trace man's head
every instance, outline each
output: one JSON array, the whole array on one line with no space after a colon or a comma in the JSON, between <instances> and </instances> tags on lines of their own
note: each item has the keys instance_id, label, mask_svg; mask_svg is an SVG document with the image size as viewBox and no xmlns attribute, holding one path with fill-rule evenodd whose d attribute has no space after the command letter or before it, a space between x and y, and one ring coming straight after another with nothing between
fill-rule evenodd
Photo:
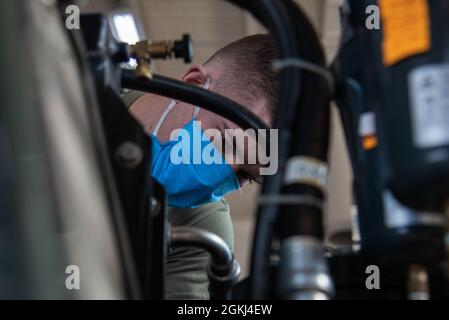
<instances>
[{"instance_id":1,"label":"man's head","mask_svg":"<svg viewBox=\"0 0 449 320\"><path fill-rule=\"evenodd\" d=\"M229 95L231 99L240 102L247 107L262 105L264 110L271 118L277 103L278 87L278 78L276 73L272 69L272 64L274 60L278 59L279 54L273 39L268 35L260 34L243 38L228 45L217 52L204 64L207 69L216 70L217 74L216 85L216 92L225 95Z\"/></svg>"},{"instance_id":2,"label":"man's head","mask_svg":"<svg viewBox=\"0 0 449 320\"><path fill-rule=\"evenodd\" d=\"M248 108L269 126L271 124L278 97L278 76L272 69L272 62L280 57L273 39L268 35L259 34L243 38L232 43L221 49L202 65L194 65L181 77L184 82L197 85L204 85L210 79L210 90L229 98ZM200 114L198 118L201 122L204 130L214 128L224 132L225 129L235 129L239 126L226 119L204 110ZM258 166L248 164L240 165L231 163L242 183L258 176Z\"/></svg>"},{"instance_id":3,"label":"man's head","mask_svg":"<svg viewBox=\"0 0 449 320\"><path fill-rule=\"evenodd\" d=\"M278 89L279 86L277 74L272 70L272 62L280 57L272 36L265 34L260 34L245 37L229 44L218 51L203 64L191 66L181 79L186 82L199 85L204 84L208 77L212 83L210 90L227 97L249 108L255 113L262 117L269 124L271 121L274 110L277 103Z\"/></svg>"}]
</instances>

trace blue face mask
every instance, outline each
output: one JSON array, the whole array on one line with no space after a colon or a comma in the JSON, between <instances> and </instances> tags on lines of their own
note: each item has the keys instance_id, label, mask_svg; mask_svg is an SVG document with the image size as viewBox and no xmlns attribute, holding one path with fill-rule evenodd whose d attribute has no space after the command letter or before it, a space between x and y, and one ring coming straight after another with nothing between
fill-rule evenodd
<instances>
[{"instance_id":1,"label":"blue face mask","mask_svg":"<svg viewBox=\"0 0 449 320\"><path fill-rule=\"evenodd\" d=\"M151 137L152 145L152 176L162 185L163 185L168 196L168 203L170 207L187 208L194 208L206 203L215 202L223 198L225 194L239 189L240 185L233 169L226 161L210 140L207 138L195 119L199 112L200 108L196 106L194 115L191 121L182 128L183 135L179 134L175 138L162 144L157 137L158 132L166 117L177 103L173 100L168 106L158 123ZM202 161L197 161L198 155L194 158L194 152L201 152L201 156L205 148L210 151L221 156L223 160L219 163L211 163L207 164ZM182 163L172 161L171 155L174 150L187 150L188 152L182 154L183 159ZM194 141L201 141L201 146L194 149ZM209 79L205 86L208 90Z\"/></svg>"}]
</instances>

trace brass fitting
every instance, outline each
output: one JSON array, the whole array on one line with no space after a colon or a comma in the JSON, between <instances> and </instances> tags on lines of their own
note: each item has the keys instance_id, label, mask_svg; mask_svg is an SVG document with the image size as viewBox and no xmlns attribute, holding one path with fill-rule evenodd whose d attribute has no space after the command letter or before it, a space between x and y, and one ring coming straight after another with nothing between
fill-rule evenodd
<instances>
[{"instance_id":1,"label":"brass fitting","mask_svg":"<svg viewBox=\"0 0 449 320\"><path fill-rule=\"evenodd\" d=\"M154 59L164 59L171 58L173 51L173 41L152 41L144 40L130 46L131 52L131 56L137 60L137 67L135 71L136 76L151 79L152 75L151 60Z\"/></svg>"},{"instance_id":2,"label":"brass fitting","mask_svg":"<svg viewBox=\"0 0 449 320\"><path fill-rule=\"evenodd\" d=\"M143 78L152 79L153 75L152 72L151 63L149 60L143 59L138 59L137 62L137 67L135 71L135 76L139 78Z\"/></svg>"},{"instance_id":3,"label":"brass fitting","mask_svg":"<svg viewBox=\"0 0 449 320\"><path fill-rule=\"evenodd\" d=\"M189 34L184 34L181 40L173 41L168 40L162 41L151 41L147 40L141 41L133 45L130 45L130 53L131 57L137 60L136 76L152 79L151 64L152 59L160 59L183 58L186 64L192 61L193 52L191 40Z\"/></svg>"},{"instance_id":4,"label":"brass fitting","mask_svg":"<svg viewBox=\"0 0 449 320\"><path fill-rule=\"evenodd\" d=\"M136 45L131 45L131 54L133 58L150 60L151 59L164 59L171 58L173 53L173 49L174 45L172 41L152 41L144 40L146 41L141 41L135 44Z\"/></svg>"}]
</instances>

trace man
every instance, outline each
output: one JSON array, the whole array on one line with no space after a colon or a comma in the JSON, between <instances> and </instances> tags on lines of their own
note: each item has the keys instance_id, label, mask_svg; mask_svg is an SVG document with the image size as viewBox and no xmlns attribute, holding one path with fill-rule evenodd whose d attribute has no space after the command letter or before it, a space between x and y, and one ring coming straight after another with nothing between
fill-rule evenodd
<instances>
[{"instance_id":1,"label":"man","mask_svg":"<svg viewBox=\"0 0 449 320\"><path fill-rule=\"evenodd\" d=\"M133 92L124 98L131 107L130 111L152 137L153 143L153 177L168 189L169 206L169 221L172 227L181 226L201 228L218 235L233 249L233 231L229 207L223 197L226 193L238 189L248 182L255 181L259 176L260 165L252 163L235 163L226 158L223 165L210 166L186 164L175 166L169 162L168 149L172 152L180 138L175 133L182 129L193 135L197 134L204 139L204 133L209 129L217 129L223 132L227 129L238 129L237 125L226 119L203 109L181 102L151 94L141 94ZM249 108L264 122L270 125L277 100L278 85L277 76L271 69L272 61L278 58L278 53L271 37L267 35L255 35L244 38L232 43L215 53L205 64L191 66L182 77L183 82L200 86L231 99ZM207 268L209 256L203 250L191 248L178 248L169 253L166 278L166 299L208 299L208 289ZM207 141L214 144L218 142L211 138ZM197 176L202 169L202 177Z\"/></svg>"}]
</instances>

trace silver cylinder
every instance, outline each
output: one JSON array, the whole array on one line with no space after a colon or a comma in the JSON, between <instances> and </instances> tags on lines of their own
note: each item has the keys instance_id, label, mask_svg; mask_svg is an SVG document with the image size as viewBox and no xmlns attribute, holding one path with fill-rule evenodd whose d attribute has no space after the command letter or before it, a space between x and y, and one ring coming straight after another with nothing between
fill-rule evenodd
<instances>
[{"instance_id":1,"label":"silver cylinder","mask_svg":"<svg viewBox=\"0 0 449 320\"><path fill-rule=\"evenodd\" d=\"M324 255L324 248L321 242L317 239L310 237L303 237L299 236L287 239L282 242L280 250L280 261L277 286L278 295L281 299L296 300L326 300L331 299L334 294L334 287L327 265Z\"/></svg>"}]
</instances>

